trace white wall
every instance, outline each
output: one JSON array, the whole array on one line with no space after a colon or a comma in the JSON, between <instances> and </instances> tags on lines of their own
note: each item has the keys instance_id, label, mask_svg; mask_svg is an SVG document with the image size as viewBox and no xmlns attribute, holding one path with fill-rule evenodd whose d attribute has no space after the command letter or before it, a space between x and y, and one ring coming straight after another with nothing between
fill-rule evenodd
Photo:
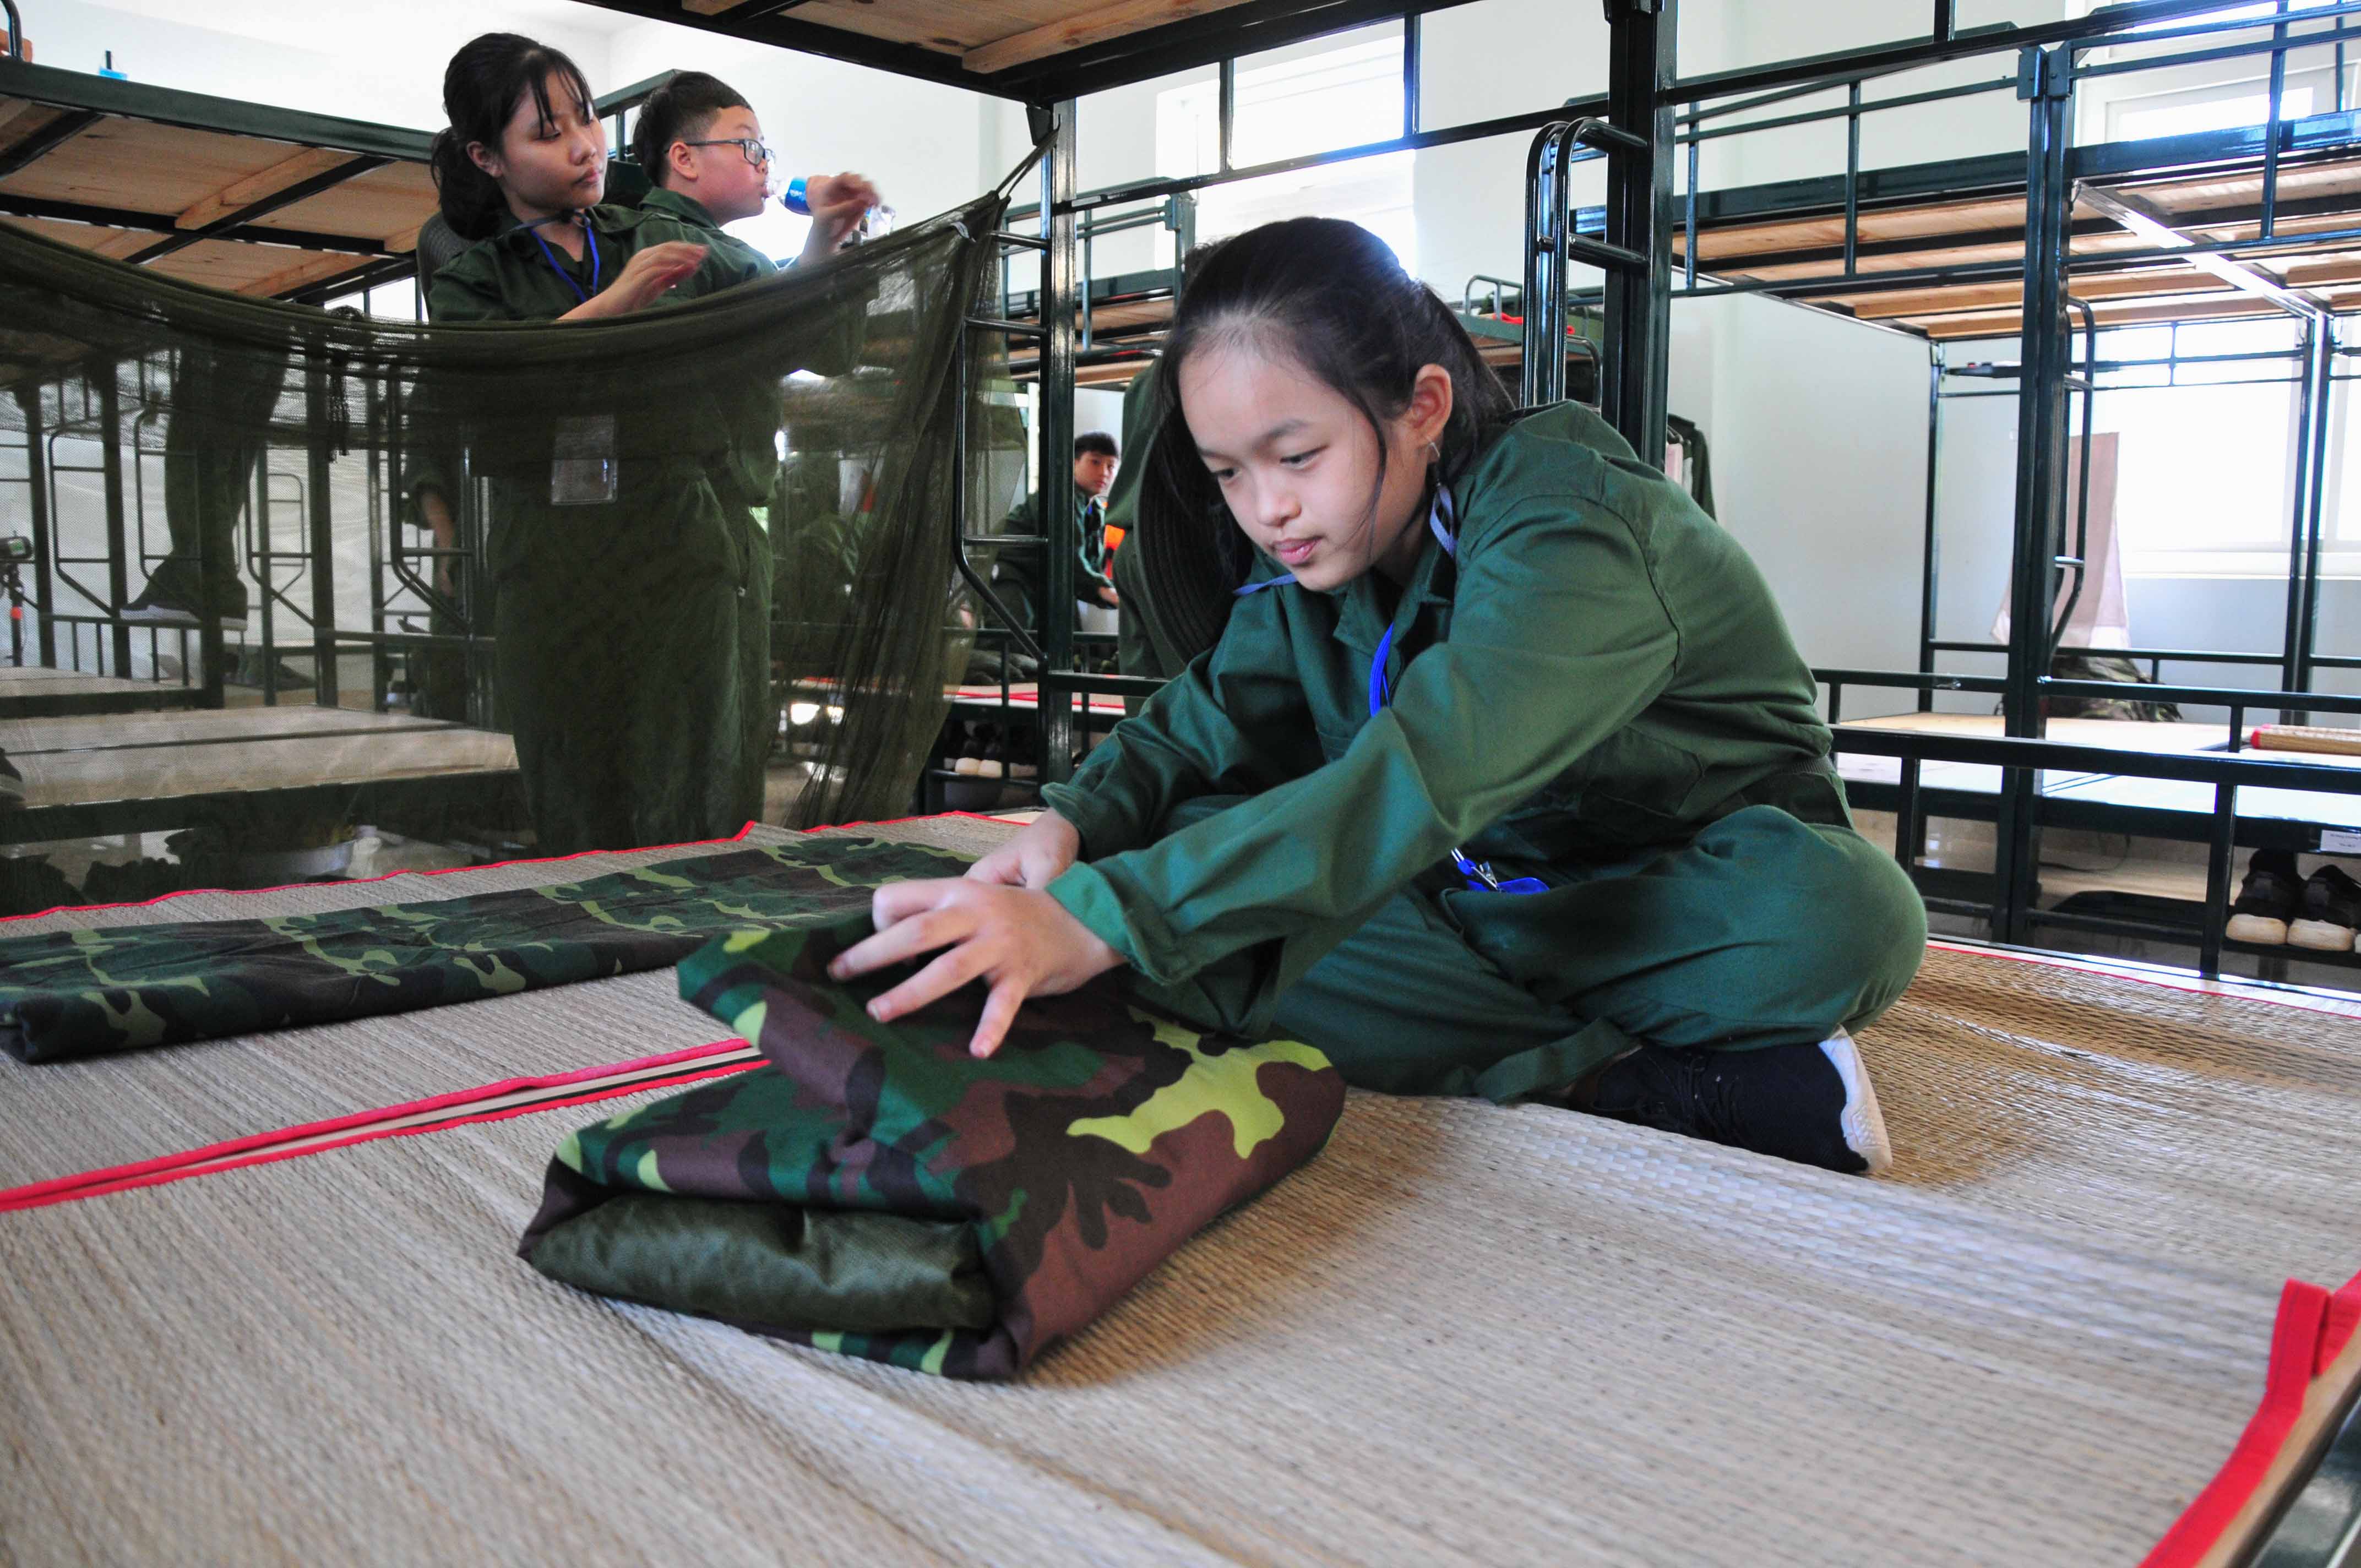
<instances>
[{"instance_id":1,"label":"white wall","mask_svg":"<svg viewBox=\"0 0 2361 1568\"><path fill-rule=\"evenodd\" d=\"M628 16L555 0L408 0L322 5L313 0L225 0L200 6L180 0L19 0L38 64L96 72L105 50L113 49L116 67L136 82L426 130L441 126L440 87L444 67L457 47L480 32L510 29L543 39L574 56L602 92L608 40L632 24Z\"/></svg>"}]
</instances>

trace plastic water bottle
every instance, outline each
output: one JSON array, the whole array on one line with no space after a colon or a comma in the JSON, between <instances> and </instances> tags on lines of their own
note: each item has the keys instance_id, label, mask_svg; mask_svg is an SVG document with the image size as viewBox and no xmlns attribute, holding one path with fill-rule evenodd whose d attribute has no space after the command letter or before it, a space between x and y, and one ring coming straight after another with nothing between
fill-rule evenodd
<instances>
[{"instance_id":1,"label":"plastic water bottle","mask_svg":"<svg viewBox=\"0 0 2361 1568\"><path fill-rule=\"evenodd\" d=\"M766 180L766 194L777 200L791 213L807 217L810 213L806 192L806 181L802 177L787 178L775 163Z\"/></svg>"}]
</instances>

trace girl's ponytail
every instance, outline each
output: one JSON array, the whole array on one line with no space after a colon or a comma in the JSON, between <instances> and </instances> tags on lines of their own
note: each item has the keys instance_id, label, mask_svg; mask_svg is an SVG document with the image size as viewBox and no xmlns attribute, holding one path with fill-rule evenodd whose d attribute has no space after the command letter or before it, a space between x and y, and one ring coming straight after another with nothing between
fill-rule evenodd
<instances>
[{"instance_id":1,"label":"girl's ponytail","mask_svg":"<svg viewBox=\"0 0 2361 1568\"><path fill-rule=\"evenodd\" d=\"M497 214L506 203L498 183L474 163L455 130L448 127L437 133L432 142L430 165L443 217L456 234L471 242L487 236L493 230Z\"/></svg>"}]
</instances>

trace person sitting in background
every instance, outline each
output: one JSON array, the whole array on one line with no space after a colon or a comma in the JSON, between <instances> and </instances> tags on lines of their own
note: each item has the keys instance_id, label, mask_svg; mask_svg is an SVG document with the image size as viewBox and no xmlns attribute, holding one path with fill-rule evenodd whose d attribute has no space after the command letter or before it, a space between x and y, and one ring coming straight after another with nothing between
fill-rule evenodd
<instances>
[{"instance_id":1,"label":"person sitting in background","mask_svg":"<svg viewBox=\"0 0 2361 1568\"><path fill-rule=\"evenodd\" d=\"M1087 432L1075 438L1071 477L1076 494L1077 554L1075 589L1081 608L1117 608L1120 599L1113 582L1111 554L1107 545L1104 499L1116 476L1121 454L1115 438L1106 432ZM1024 630L1038 640L1042 632L1040 608L1046 598L1047 552L1042 546L1016 546L1007 549L993 569L994 588ZM1041 494L1036 489L1011 510L1002 521L1005 531L1028 536L1036 532L1041 514Z\"/></svg>"}]
</instances>

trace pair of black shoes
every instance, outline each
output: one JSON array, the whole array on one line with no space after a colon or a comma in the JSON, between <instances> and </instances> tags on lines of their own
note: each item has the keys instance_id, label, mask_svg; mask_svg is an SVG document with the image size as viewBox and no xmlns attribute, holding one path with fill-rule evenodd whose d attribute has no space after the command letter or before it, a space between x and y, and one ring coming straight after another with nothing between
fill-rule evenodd
<instances>
[{"instance_id":1,"label":"pair of black shoes","mask_svg":"<svg viewBox=\"0 0 2361 1568\"><path fill-rule=\"evenodd\" d=\"M1892 1150L1872 1086L1853 1040L1841 1029L1824 1041L1741 1050L1686 1049L1643 1045L1588 1076L1569 1091L1563 1102L1573 1109L1849 1174L1883 1172L1893 1165Z\"/></svg>"},{"instance_id":2,"label":"pair of black shoes","mask_svg":"<svg viewBox=\"0 0 2361 1568\"><path fill-rule=\"evenodd\" d=\"M1038 776L1038 766L1019 751L1013 756L1008 740L993 724L979 724L970 731L964 745L950 763L952 773L992 779L1008 778L1029 781Z\"/></svg>"},{"instance_id":3,"label":"pair of black shoes","mask_svg":"<svg viewBox=\"0 0 2361 1568\"><path fill-rule=\"evenodd\" d=\"M2361 884L2335 864L2323 864L2307 878L2300 873L2293 851L2261 850L2255 851L2231 910L2225 934L2230 940L2267 946L2289 945L2314 951L2348 952L2355 949L2356 927L2361 927Z\"/></svg>"}]
</instances>

